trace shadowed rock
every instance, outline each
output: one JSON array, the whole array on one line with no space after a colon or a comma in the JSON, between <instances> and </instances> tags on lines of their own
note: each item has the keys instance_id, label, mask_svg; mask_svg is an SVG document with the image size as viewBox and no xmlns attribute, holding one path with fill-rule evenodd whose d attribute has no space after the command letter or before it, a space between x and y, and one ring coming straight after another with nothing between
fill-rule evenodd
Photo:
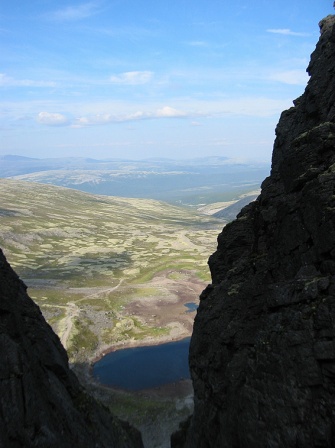
<instances>
[{"instance_id":1,"label":"shadowed rock","mask_svg":"<svg viewBox=\"0 0 335 448\"><path fill-rule=\"evenodd\" d=\"M83 390L76 377L69 368L67 355L58 338L44 319L37 305L28 297L25 286L8 264L0 249L0 424L0 448L7 448L78 448L143 448L141 437L138 431L114 417Z\"/></svg>"},{"instance_id":2,"label":"shadowed rock","mask_svg":"<svg viewBox=\"0 0 335 448\"><path fill-rule=\"evenodd\" d=\"M311 77L304 94L294 102L294 107L282 113L276 132L271 175L263 182L261 194L257 200L243 209L235 221L227 225L219 236L217 250L209 259L213 283L203 292L194 327L190 350L190 366L195 392L195 409L193 417L172 439L172 447L195 448L274 448L335 447L335 195L335 16L329 16L320 23L321 36L307 69Z\"/></svg>"}]
</instances>

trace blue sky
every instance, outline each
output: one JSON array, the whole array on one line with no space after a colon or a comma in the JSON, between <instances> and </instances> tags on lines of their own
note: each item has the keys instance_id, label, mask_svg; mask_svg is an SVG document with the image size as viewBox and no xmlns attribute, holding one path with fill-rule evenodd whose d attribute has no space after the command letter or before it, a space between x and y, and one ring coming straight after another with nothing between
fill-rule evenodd
<instances>
[{"instance_id":1,"label":"blue sky","mask_svg":"<svg viewBox=\"0 0 335 448\"><path fill-rule=\"evenodd\" d=\"M275 134L274 130L282 110L292 106L292 101L302 93L308 80L306 68L319 36L318 20L334 12L331 0L177 0L95 0L89 1L12 0L0 2L0 96L0 155L15 154L32 157L78 156L100 158L119 158L140 159L150 157L186 158L190 157L221 156L242 160L270 161Z\"/></svg>"}]
</instances>

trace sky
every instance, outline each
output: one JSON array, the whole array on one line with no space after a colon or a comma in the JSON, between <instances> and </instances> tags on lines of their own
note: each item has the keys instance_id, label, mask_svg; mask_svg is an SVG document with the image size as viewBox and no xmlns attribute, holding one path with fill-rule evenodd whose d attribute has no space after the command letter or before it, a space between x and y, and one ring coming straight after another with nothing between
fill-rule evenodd
<instances>
[{"instance_id":1,"label":"sky","mask_svg":"<svg viewBox=\"0 0 335 448\"><path fill-rule=\"evenodd\" d=\"M292 106L292 101L302 94L308 80L306 68L319 36L318 21L334 12L332 0L164 0L57 0L2 0L0 6L0 155L13 154L31 157L77 157L142 159L154 157L177 158L220 156L237 160L270 162L276 126L282 111Z\"/></svg>"}]
</instances>

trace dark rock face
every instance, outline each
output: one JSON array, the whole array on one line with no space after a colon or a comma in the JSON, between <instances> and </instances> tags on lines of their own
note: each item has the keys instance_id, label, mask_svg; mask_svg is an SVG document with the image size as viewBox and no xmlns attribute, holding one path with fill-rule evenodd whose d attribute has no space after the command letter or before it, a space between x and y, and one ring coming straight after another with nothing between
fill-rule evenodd
<instances>
[{"instance_id":1,"label":"dark rock face","mask_svg":"<svg viewBox=\"0 0 335 448\"><path fill-rule=\"evenodd\" d=\"M218 249L209 259L213 283L202 293L200 306L196 317L190 351L190 365L195 391L195 411L187 429L173 436L171 446L189 448L292 448L335 447L335 24L335 16L329 16L321 22L321 36L308 68L311 77L304 94L294 102L295 106L283 113L277 127L271 174L262 184L262 193L256 201L243 209L235 221L226 226L218 238Z\"/></svg>"},{"instance_id":2,"label":"dark rock face","mask_svg":"<svg viewBox=\"0 0 335 448\"><path fill-rule=\"evenodd\" d=\"M25 286L11 268L0 249L0 423L0 448L76 448L143 448L140 434L128 425L111 416L109 412L84 392L76 377L69 368L67 355L58 338L43 318L39 309L27 295Z\"/></svg>"}]
</instances>

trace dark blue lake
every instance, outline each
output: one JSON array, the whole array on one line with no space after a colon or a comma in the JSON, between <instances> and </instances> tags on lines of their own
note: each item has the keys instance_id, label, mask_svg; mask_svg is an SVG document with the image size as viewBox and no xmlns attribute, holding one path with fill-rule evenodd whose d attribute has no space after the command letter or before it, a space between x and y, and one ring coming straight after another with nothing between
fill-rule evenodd
<instances>
[{"instance_id":1,"label":"dark blue lake","mask_svg":"<svg viewBox=\"0 0 335 448\"><path fill-rule=\"evenodd\" d=\"M113 387L135 391L152 388L190 378L188 362L188 356L190 337L179 341L153 346L137 347L124 349L109 353L93 365L93 375L96 380L105 385Z\"/></svg>"}]
</instances>

